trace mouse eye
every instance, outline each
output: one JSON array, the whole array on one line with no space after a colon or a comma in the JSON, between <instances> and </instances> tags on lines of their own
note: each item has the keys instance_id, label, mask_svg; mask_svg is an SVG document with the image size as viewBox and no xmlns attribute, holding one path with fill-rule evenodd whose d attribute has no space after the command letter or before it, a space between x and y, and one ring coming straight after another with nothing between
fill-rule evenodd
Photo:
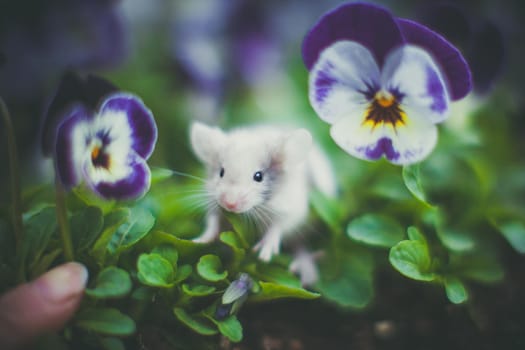
<instances>
[{"instance_id":1,"label":"mouse eye","mask_svg":"<svg viewBox=\"0 0 525 350\"><path fill-rule=\"evenodd\" d=\"M221 167L219 175L221 178L225 175L224 174L225 171L223 167Z\"/></svg>"},{"instance_id":2,"label":"mouse eye","mask_svg":"<svg viewBox=\"0 0 525 350\"><path fill-rule=\"evenodd\" d=\"M257 171L253 176L253 180L257 182L262 182L263 180L263 173L261 171Z\"/></svg>"}]
</instances>

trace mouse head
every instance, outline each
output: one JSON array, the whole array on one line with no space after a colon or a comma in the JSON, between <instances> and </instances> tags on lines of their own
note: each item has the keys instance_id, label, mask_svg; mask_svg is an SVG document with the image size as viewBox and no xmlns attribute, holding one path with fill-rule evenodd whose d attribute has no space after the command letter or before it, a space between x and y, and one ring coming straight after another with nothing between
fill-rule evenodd
<instances>
[{"instance_id":1,"label":"mouse head","mask_svg":"<svg viewBox=\"0 0 525 350\"><path fill-rule=\"evenodd\" d=\"M312 145L312 138L309 132L303 129L288 132L277 129L264 128L240 129L227 133L217 128L207 126L200 123L193 123L191 130L191 144L196 155L206 166L209 172L207 185L207 189L219 205L226 210L237 213L242 213L258 207L267 202L283 183L283 179L291 169L301 165L307 158Z\"/></svg>"}]
</instances>

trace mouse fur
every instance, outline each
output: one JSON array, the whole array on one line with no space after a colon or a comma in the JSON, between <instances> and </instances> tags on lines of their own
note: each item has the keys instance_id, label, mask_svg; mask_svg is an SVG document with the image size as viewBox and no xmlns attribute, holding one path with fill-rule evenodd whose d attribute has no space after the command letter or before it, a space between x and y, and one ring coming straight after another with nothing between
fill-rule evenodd
<instances>
[{"instance_id":1,"label":"mouse fur","mask_svg":"<svg viewBox=\"0 0 525 350\"><path fill-rule=\"evenodd\" d=\"M282 239L292 233L306 219L308 212L308 193L311 186L316 187L327 195L334 196L336 191L335 179L329 161L313 143L311 133L305 129L290 130L279 126L256 126L237 128L228 132L196 121L191 127L190 133L191 145L196 156L206 167L208 174L205 188L212 199L213 204L207 214L206 229L195 241L202 242L209 242L214 240L220 232L220 208L238 214L247 213L263 223L266 229L261 239L254 247L262 261L270 261L272 256L279 253Z\"/></svg>"}]
</instances>

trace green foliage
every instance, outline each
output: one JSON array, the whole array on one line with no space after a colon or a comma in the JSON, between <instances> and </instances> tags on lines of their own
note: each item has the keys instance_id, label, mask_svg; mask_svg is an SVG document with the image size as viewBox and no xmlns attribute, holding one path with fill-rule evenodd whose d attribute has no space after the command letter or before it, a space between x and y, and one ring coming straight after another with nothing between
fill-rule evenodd
<instances>
[{"instance_id":1,"label":"green foliage","mask_svg":"<svg viewBox=\"0 0 525 350\"><path fill-rule=\"evenodd\" d=\"M364 243L373 246L388 248L390 248L404 238L404 231L400 224L395 221L391 218L375 214L367 214L352 220L347 227L347 233L349 237L356 241Z\"/></svg>"},{"instance_id":2,"label":"green foliage","mask_svg":"<svg viewBox=\"0 0 525 350\"><path fill-rule=\"evenodd\" d=\"M209 254L201 257L197 265L197 270L200 276L206 280L212 282L217 282L223 280L228 276L228 272L222 270L222 264L220 260L216 255Z\"/></svg>"},{"instance_id":3,"label":"green foliage","mask_svg":"<svg viewBox=\"0 0 525 350\"><path fill-rule=\"evenodd\" d=\"M209 318L217 327L220 332L232 342L238 342L242 340L243 335L243 331L242 326L236 317L236 316L232 315L224 320L218 321L211 317Z\"/></svg>"},{"instance_id":4,"label":"green foliage","mask_svg":"<svg viewBox=\"0 0 525 350\"><path fill-rule=\"evenodd\" d=\"M114 308L106 308L95 307L82 310L77 316L74 323L79 327L83 329L107 335L124 336L130 335L134 333L136 329L135 321L128 316L122 313L118 310Z\"/></svg>"},{"instance_id":5,"label":"green foliage","mask_svg":"<svg viewBox=\"0 0 525 350\"><path fill-rule=\"evenodd\" d=\"M316 288L324 298L343 307L348 307L358 309L364 309L372 300L374 295L373 282L373 275L374 263L371 253L365 250L354 248L352 252L344 254L342 251L338 253L339 257L328 259L321 264L320 269L320 281L317 283Z\"/></svg>"},{"instance_id":6,"label":"green foliage","mask_svg":"<svg viewBox=\"0 0 525 350\"><path fill-rule=\"evenodd\" d=\"M135 207L130 210L128 218L123 224L119 226L109 241L107 247L108 252L112 254L116 254L132 246L145 236L151 229L155 223L155 219L152 214L148 211L139 207Z\"/></svg>"},{"instance_id":7,"label":"green foliage","mask_svg":"<svg viewBox=\"0 0 525 350\"><path fill-rule=\"evenodd\" d=\"M175 271L171 263L160 255L152 253L153 254L141 254L138 259L137 264L138 278L140 282L148 286L170 288L173 284L175 275Z\"/></svg>"},{"instance_id":8,"label":"green foliage","mask_svg":"<svg viewBox=\"0 0 525 350\"><path fill-rule=\"evenodd\" d=\"M432 261L426 244L420 241L413 241L409 240L400 242L391 249L390 252L389 259L391 263L399 272L408 277L416 280L425 281L433 281L436 277L435 275L431 270Z\"/></svg>"},{"instance_id":9,"label":"green foliage","mask_svg":"<svg viewBox=\"0 0 525 350\"><path fill-rule=\"evenodd\" d=\"M103 227L104 220L102 210L97 207L89 206L88 207L75 213L70 220L71 231L73 244L76 251L84 251L90 247L100 234Z\"/></svg>"},{"instance_id":10,"label":"green foliage","mask_svg":"<svg viewBox=\"0 0 525 350\"><path fill-rule=\"evenodd\" d=\"M86 289L86 294L94 298L101 299L122 297L126 295L131 291L132 285L131 279L127 271L110 265L99 273L96 279L94 287Z\"/></svg>"},{"instance_id":11,"label":"green foliage","mask_svg":"<svg viewBox=\"0 0 525 350\"><path fill-rule=\"evenodd\" d=\"M316 142L323 146L334 167L340 192L333 199L313 190L309 193L311 212L296 237L316 255L319 279L313 286L303 287L299 278L288 270L294 255L292 245L283 245L283 251L269 263L261 262L252 248L261 236L261 228L240 215L226 213L224 229L215 242L207 244L191 241L202 231L206 207L201 203L203 186L193 178L179 178L170 168L189 172L192 176L203 174L187 142L189 119L186 85L162 69L173 65L155 46L120 71L108 72L116 84L141 96L153 113L159 126L159 140L151 161L151 189L145 197L135 202L104 201L84 186L75 187L67 199L67 210L75 258L89 268L91 278L80 310L64 332L64 342L68 343L74 335L89 341L91 348L123 349L128 342L140 337L141 327L150 326L169 334L179 334L180 328L189 333L190 340L173 339L174 348L199 348L203 337L215 349L218 333L235 343L243 338L242 313L254 303L265 303L280 299L300 299L333 304L347 312L363 311L375 301L378 274L396 274L430 288L438 288L453 304L467 304L476 299L476 291L488 284L502 283L506 274L508 255L525 255L525 168L523 164L523 148L513 135L511 104L505 96L496 96L471 111L452 115L450 121L439 126L439 143L431 155L421 163L400 168L384 161L365 162L352 158L337 147L329 136L328 126L317 118L308 103L304 88L307 78L303 67L292 63L289 74L291 94L261 99L260 92L243 85L234 87L226 94L217 125L236 126L246 121L266 122L286 115L299 116L292 122L310 129ZM52 185L41 184L24 192L23 200L25 236L18 251L11 233L11 209L9 204L0 204L0 290L5 290L24 280L35 277L64 262ZM254 282L240 308L226 318L217 317L216 312L229 285L242 273L248 274ZM286 100L279 106L274 105L276 100Z\"/></svg>"},{"instance_id":12,"label":"green foliage","mask_svg":"<svg viewBox=\"0 0 525 350\"><path fill-rule=\"evenodd\" d=\"M257 294L252 297L252 301L265 301L278 299L283 298L313 299L319 298L320 294L311 292L299 287L293 287L276 283L270 282L259 282L260 290Z\"/></svg>"}]
</instances>

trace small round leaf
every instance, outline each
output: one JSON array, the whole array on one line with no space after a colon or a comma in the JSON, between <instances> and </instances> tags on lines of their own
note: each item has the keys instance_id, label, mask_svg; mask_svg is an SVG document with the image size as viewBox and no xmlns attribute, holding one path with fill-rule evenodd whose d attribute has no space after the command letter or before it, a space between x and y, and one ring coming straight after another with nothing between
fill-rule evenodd
<instances>
[{"instance_id":1,"label":"small round leaf","mask_svg":"<svg viewBox=\"0 0 525 350\"><path fill-rule=\"evenodd\" d=\"M158 254L141 254L137 262L138 278L143 284L154 287L171 287L173 284L175 273L174 269L171 263Z\"/></svg>"},{"instance_id":2,"label":"small round leaf","mask_svg":"<svg viewBox=\"0 0 525 350\"><path fill-rule=\"evenodd\" d=\"M206 280L213 282L221 281L227 277L228 272L222 270L222 264L220 260L216 255L209 254L201 257L197 265L197 271L200 276Z\"/></svg>"},{"instance_id":3,"label":"small round leaf","mask_svg":"<svg viewBox=\"0 0 525 350\"><path fill-rule=\"evenodd\" d=\"M389 248L393 246L404 238L404 231L400 224L391 218L386 216L371 214L366 214L351 221L347 228L347 233L349 237L356 241L375 246Z\"/></svg>"},{"instance_id":4,"label":"small round leaf","mask_svg":"<svg viewBox=\"0 0 525 350\"><path fill-rule=\"evenodd\" d=\"M389 256L390 263L402 274L412 279L424 281L433 281L436 277L434 273L430 271L431 265L431 258L426 243L419 241L412 241L406 240L398 243L398 244L391 248Z\"/></svg>"},{"instance_id":5,"label":"small round leaf","mask_svg":"<svg viewBox=\"0 0 525 350\"><path fill-rule=\"evenodd\" d=\"M133 334L136 328L135 323L130 317L122 313L118 309L110 308L105 308L89 308L79 313L76 320L76 324L81 328L103 334L109 335L124 336Z\"/></svg>"},{"instance_id":6,"label":"small round leaf","mask_svg":"<svg viewBox=\"0 0 525 350\"><path fill-rule=\"evenodd\" d=\"M128 272L117 267L111 266L101 271L98 275L96 279L94 288L90 288L86 289L86 294L97 299L110 298L118 298L127 295L130 291L132 286L131 279Z\"/></svg>"}]
</instances>

